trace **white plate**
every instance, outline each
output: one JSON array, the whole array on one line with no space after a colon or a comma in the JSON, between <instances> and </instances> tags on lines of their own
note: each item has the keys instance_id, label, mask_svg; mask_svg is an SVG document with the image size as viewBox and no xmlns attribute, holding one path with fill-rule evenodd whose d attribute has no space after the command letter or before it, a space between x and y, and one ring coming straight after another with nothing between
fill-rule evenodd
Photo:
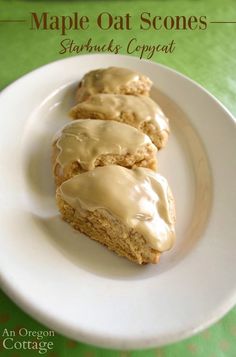
<instances>
[{"instance_id":1,"label":"white plate","mask_svg":"<svg viewBox=\"0 0 236 357\"><path fill-rule=\"evenodd\" d=\"M21 308L46 325L72 338L96 345L123 349L140 348L161 345L182 339L204 328L218 319L232 307L236 299L236 283L235 278L236 264L235 253L236 249L235 224L236 200L235 178L236 166L236 135L234 118L220 103L202 88L182 75L163 66L131 57L107 55L91 55L68 58L45 66L23 77L4 90L0 97L0 115L1 119L0 140L1 183L0 192L1 247L0 253L2 288ZM50 148L52 135L69 120L67 113L74 101L75 87L82 76L92 69L112 65L127 67L140 71L151 77L154 82L153 98L159 102L170 119L171 135L167 147L158 154L160 173L167 177L175 195L177 208L177 241L173 250L163 254L159 265L138 266L110 252L100 245L73 231L71 227L60 220L54 200L54 189L50 166Z\"/></svg>"}]
</instances>

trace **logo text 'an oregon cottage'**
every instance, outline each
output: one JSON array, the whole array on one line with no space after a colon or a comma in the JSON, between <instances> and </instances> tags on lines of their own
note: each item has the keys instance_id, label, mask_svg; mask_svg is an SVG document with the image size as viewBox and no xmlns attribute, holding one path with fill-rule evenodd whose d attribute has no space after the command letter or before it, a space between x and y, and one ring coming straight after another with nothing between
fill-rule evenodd
<instances>
[{"instance_id":1,"label":"logo text 'an oregon cottage'","mask_svg":"<svg viewBox=\"0 0 236 357\"><path fill-rule=\"evenodd\" d=\"M55 343L51 340L55 336L55 332L52 330L47 330L37 331L29 330L23 327L17 331L17 334L15 330L9 330L5 328L2 333L2 345L5 350L12 351L18 350L19 351L24 351L31 350L38 353L42 355L46 354L48 351L53 349Z\"/></svg>"},{"instance_id":2,"label":"logo text 'an oregon cottage'","mask_svg":"<svg viewBox=\"0 0 236 357\"><path fill-rule=\"evenodd\" d=\"M74 12L69 15L57 15L46 12L39 13L33 12L30 15L30 30L57 31L63 38L60 42L59 54L70 53L95 52L108 52L118 54L123 49L129 54L138 54L140 59L144 57L150 59L156 52L173 53L177 44L173 39L167 43L140 43L137 37L130 38L127 43L118 43L112 38L105 43L95 43L91 35L81 43L77 43L70 38L65 38L69 31L78 31L78 33L89 33L91 27L96 28L101 31L128 31L132 30L143 31L153 30L157 32L162 31L169 31L173 30L178 31L202 31L207 29L208 25L206 16L169 16L154 15L149 12L143 12L134 17L129 12L121 15L114 15L108 12L101 12L91 19L88 15L82 14L78 12Z\"/></svg>"}]
</instances>

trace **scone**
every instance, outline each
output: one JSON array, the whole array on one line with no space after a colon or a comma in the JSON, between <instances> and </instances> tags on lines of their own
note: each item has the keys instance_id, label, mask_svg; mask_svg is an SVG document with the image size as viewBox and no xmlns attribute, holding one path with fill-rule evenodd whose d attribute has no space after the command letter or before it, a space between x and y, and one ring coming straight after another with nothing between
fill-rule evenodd
<instances>
[{"instance_id":1,"label":"scone","mask_svg":"<svg viewBox=\"0 0 236 357\"><path fill-rule=\"evenodd\" d=\"M94 70L89 72L84 76L79 84L76 96L77 101L80 102L85 100L92 95L98 93L109 93L135 95L148 95L152 84L151 80L146 76L138 72L131 70L127 68L115 67L108 67L110 68L100 69Z\"/></svg>"},{"instance_id":2,"label":"scone","mask_svg":"<svg viewBox=\"0 0 236 357\"><path fill-rule=\"evenodd\" d=\"M76 105L76 106L71 109L70 114L74 119L87 118L109 120L114 120L128 124L138 129L148 135L159 150L166 145L169 133L169 121L159 106L150 97L144 96L140 96L112 94L97 94L90 97L85 101Z\"/></svg>"},{"instance_id":3,"label":"scone","mask_svg":"<svg viewBox=\"0 0 236 357\"><path fill-rule=\"evenodd\" d=\"M57 203L63 219L69 223L76 229L106 246L111 250L139 264L148 263L157 263L161 253L171 248L175 240L175 207L173 197L166 179L152 170L144 168L137 168L132 170L116 165L98 167L93 170L77 175L66 181L58 188L56 193Z\"/></svg>"},{"instance_id":4,"label":"scone","mask_svg":"<svg viewBox=\"0 0 236 357\"><path fill-rule=\"evenodd\" d=\"M59 185L64 181L79 173L93 169L98 166L104 166L114 164L124 166L128 168L132 168L138 166L146 167L155 170L157 165L157 160L156 155L157 149L152 143L148 136L140 132L136 129L128 125L114 121L83 119L85 120L75 120L65 126L55 137L53 141L53 168L56 184Z\"/></svg>"}]
</instances>

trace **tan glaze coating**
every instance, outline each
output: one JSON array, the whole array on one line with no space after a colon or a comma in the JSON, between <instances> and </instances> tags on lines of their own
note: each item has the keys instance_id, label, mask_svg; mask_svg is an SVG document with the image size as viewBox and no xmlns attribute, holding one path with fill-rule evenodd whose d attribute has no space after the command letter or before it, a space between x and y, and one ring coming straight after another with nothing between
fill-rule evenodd
<instances>
[{"instance_id":1,"label":"tan glaze coating","mask_svg":"<svg viewBox=\"0 0 236 357\"><path fill-rule=\"evenodd\" d=\"M137 168L132 170L114 165L103 167L98 167L91 171L75 176L71 179L63 183L59 189L64 200L75 209L85 209L91 211L101 208L106 210L118 218L126 225L130 228L133 228L143 235L148 245L152 248L161 252L170 249L174 243L175 237L174 222L175 224L175 215L173 198L166 179L151 170L144 168Z\"/></svg>"},{"instance_id":2,"label":"tan glaze coating","mask_svg":"<svg viewBox=\"0 0 236 357\"><path fill-rule=\"evenodd\" d=\"M83 169L90 170L94 168L96 159L101 155L112 154L122 155L133 154L141 147L151 143L151 141L147 135L140 133L137 129L125 124L113 121L84 119L86 120L76 120L66 125L55 137L57 147L59 151L55 164L59 163L62 168L75 161L79 162L79 163Z\"/></svg>"},{"instance_id":3,"label":"tan glaze coating","mask_svg":"<svg viewBox=\"0 0 236 357\"><path fill-rule=\"evenodd\" d=\"M136 83L140 81L145 80L150 87L152 83L150 79L142 74L127 68L117 67L110 67L103 69L99 69L91 71L84 76L78 88L83 88L82 95L78 94L78 100L85 98L97 93L116 93L122 88L127 87Z\"/></svg>"},{"instance_id":4,"label":"tan glaze coating","mask_svg":"<svg viewBox=\"0 0 236 357\"><path fill-rule=\"evenodd\" d=\"M96 113L96 112L104 114L106 118L114 119L120 116L122 112L134 114L137 123L137 127L140 127L143 122L148 122L152 124L158 132L164 130L169 132L169 121L160 108L157 103L153 101L150 97L144 96L123 95L115 94L97 94L92 96L85 101L72 108L71 115L74 111L76 114L76 107L80 108L80 110L84 110L87 112Z\"/></svg>"}]
</instances>

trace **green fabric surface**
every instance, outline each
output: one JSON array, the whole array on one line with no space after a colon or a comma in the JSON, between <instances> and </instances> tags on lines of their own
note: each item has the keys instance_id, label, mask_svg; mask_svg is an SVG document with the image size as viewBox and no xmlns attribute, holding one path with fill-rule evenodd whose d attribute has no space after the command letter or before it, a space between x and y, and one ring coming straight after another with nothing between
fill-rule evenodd
<instances>
[{"instance_id":1,"label":"green fabric surface","mask_svg":"<svg viewBox=\"0 0 236 357\"><path fill-rule=\"evenodd\" d=\"M91 37L94 43L100 44L107 43L113 38L114 42L124 44L133 37L137 37L139 43L148 44L168 43L173 40L176 42L176 49L172 54L156 53L150 60L162 63L179 71L201 84L220 100L232 113L236 115L236 24L209 24L206 31L180 31L154 30L142 31L138 29L138 16L143 11L148 11L155 15L192 15L199 16L206 15L209 21L236 21L236 0L217 1L213 0L205 1L192 0L186 1L171 0L153 1L129 1L0 1L0 20L9 19L27 19L27 23L8 23L0 22L0 90L28 72L54 60L60 59L76 54L59 54L60 42L63 38L69 38L80 44L85 42ZM87 357L178 357L192 356L199 357L236 357L236 309L234 308L220 321L201 333L184 341L160 348L151 349L143 351L115 351L103 349L73 341L58 334L53 337L44 337L43 341L51 341L55 344L52 350L42 355L50 357L80 356ZM91 25L88 31L68 31L66 36L61 36L60 31L29 30L29 12L39 12L48 11L56 15L67 15L73 12L77 12L90 17ZM0 293L0 340L4 339L3 333L5 328L16 331L15 339L20 341L24 338L16 335L21 327L35 331L41 331L47 328L41 325L19 309L5 294ZM96 16L103 11L107 11L115 15L121 15L129 12L132 16L134 29L121 31L113 30L106 31L98 29L95 23ZM34 356L39 355L37 351L27 350L5 350L1 342L0 347L0 355L5 357ZM122 47L120 54L126 54L126 49Z\"/></svg>"}]
</instances>

